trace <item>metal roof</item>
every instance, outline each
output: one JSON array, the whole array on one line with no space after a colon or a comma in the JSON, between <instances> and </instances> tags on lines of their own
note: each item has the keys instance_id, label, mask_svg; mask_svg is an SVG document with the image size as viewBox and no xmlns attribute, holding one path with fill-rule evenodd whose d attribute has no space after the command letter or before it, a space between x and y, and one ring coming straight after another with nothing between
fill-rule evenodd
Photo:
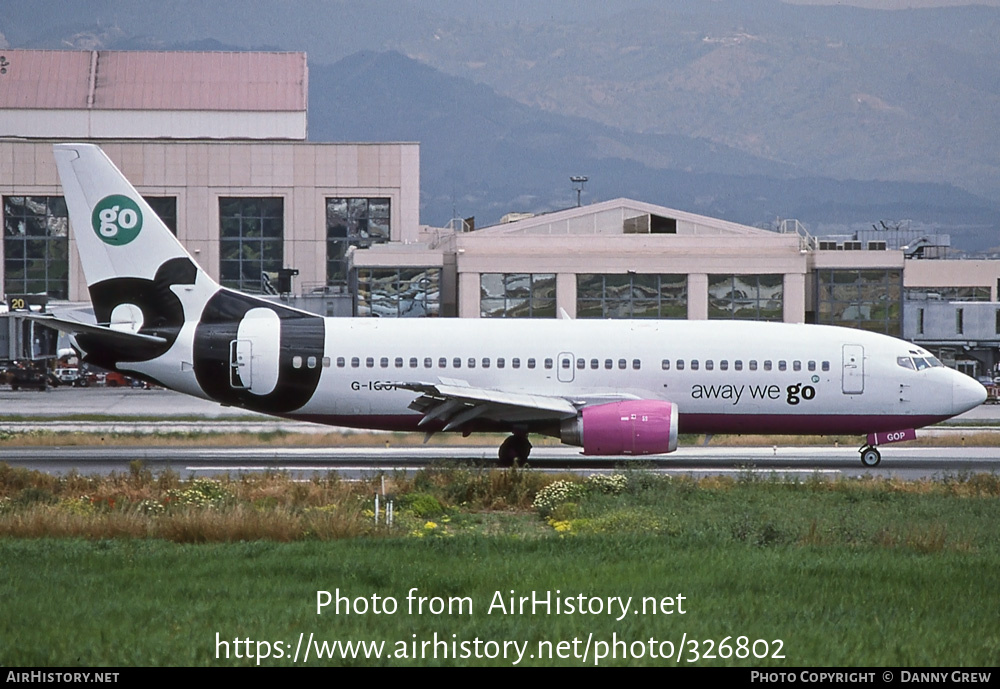
<instances>
[{"instance_id":1,"label":"metal roof","mask_svg":"<svg viewBox=\"0 0 1000 689\"><path fill-rule=\"evenodd\" d=\"M306 53L249 52L66 51L44 50L5 50L6 72L0 75L0 109L55 109L217 111L305 111L307 107L308 84Z\"/></svg>"}]
</instances>

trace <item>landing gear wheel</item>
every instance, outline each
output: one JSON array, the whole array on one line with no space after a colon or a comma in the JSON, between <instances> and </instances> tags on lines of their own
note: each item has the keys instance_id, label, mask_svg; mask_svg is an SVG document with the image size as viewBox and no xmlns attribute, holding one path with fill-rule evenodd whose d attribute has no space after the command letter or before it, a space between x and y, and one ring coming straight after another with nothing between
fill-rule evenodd
<instances>
[{"instance_id":1,"label":"landing gear wheel","mask_svg":"<svg viewBox=\"0 0 1000 689\"><path fill-rule=\"evenodd\" d=\"M522 435L512 435L506 439L501 445L498 452L499 464L502 467L510 467L515 465L515 463L524 464L527 460L531 450L532 446L527 437Z\"/></svg>"},{"instance_id":2,"label":"landing gear wheel","mask_svg":"<svg viewBox=\"0 0 1000 689\"><path fill-rule=\"evenodd\" d=\"M860 450L861 461L864 466L868 468L873 468L878 466L881 461L881 456L879 452L875 447L865 446Z\"/></svg>"}]
</instances>

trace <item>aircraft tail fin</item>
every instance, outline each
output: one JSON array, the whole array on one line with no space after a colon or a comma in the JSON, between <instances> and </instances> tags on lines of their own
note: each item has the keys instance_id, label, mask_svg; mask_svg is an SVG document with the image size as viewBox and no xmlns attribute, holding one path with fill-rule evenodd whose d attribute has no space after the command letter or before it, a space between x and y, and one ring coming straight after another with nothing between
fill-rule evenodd
<instances>
[{"instance_id":1,"label":"aircraft tail fin","mask_svg":"<svg viewBox=\"0 0 1000 689\"><path fill-rule=\"evenodd\" d=\"M88 287L116 278L128 277L153 280L166 262L175 259L186 259L194 263L187 251L137 191L99 147L93 144L68 143L54 145L54 154Z\"/></svg>"},{"instance_id":2,"label":"aircraft tail fin","mask_svg":"<svg viewBox=\"0 0 1000 689\"><path fill-rule=\"evenodd\" d=\"M113 370L123 361L146 361L161 355L171 347L185 322L198 321L206 302L220 288L195 262L177 239L137 191L97 145L79 143L54 144L54 154L69 214L71 228L80 256L98 327L89 330L72 328L77 345L86 353L86 360ZM56 328L71 330L63 323L52 323Z\"/></svg>"}]
</instances>

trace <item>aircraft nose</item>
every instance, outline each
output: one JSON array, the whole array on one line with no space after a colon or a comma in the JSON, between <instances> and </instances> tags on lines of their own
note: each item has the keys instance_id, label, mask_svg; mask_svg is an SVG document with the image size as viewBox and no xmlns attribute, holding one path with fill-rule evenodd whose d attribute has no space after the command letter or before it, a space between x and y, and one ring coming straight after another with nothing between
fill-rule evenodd
<instances>
[{"instance_id":1,"label":"aircraft nose","mask_svg":"<svg viewBox=\"0 0 1000 689\"><path fill-rule=\"evenodd\" d=\"M972 378L964 374L958 373L953 380L953 405L955 409L955 413L962 413L978 406L986 400L987 396L987 392L984 386Z\"/></svg>"}]
</instances>

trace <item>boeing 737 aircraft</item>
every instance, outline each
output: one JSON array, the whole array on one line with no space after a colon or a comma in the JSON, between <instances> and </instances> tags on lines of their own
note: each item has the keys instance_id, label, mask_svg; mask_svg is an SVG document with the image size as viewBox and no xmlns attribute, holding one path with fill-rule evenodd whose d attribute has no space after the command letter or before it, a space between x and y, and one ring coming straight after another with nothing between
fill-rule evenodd
<instances>
[{"instance_id":1,"label":"boeing 737 aircraft","mask_svg":"<svg viewBox=\"0 0 1000 689\"><path fill-rule=\"evenodd\" d=\"M916 428L952 417L983 403L987 392L977 381L944 366L922 348L891 337L840 327L731 321L522 320L326 318L220 287L194 260L103 152L91 144L56 144L55 157L97 321L96 325L40 315L48 325L72 333L83 360L188 394L286 418L359 428L434 432L502 431L512 433L499 449L500 462L525 461L530 453L529 433L554 436L590 455L637 456L675 451L679 433L867 434L860 458L869 468L880 464L879 444L914 438Z\"/></svg>"}]
</instances>

